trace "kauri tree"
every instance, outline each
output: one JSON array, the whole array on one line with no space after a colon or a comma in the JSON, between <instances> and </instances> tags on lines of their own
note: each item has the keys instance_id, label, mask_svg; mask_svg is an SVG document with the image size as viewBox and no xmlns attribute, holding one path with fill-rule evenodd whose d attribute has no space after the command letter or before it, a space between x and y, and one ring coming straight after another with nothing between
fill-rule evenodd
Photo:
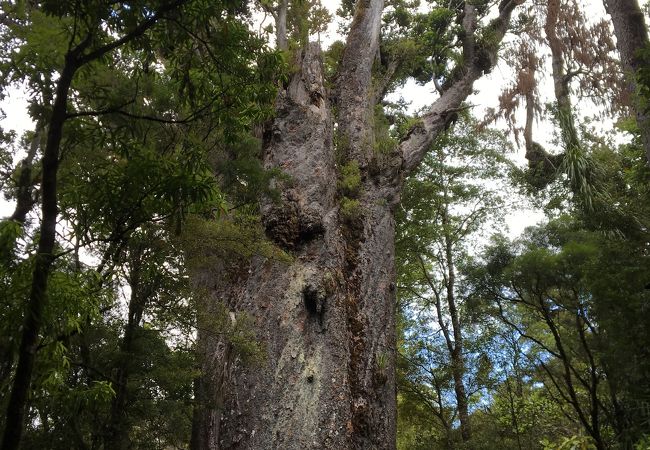
<instances>
[{"instance_id":1,"label":"kauri tree","mask_svg":"<svg viewBox=\"0 0 650 450\"><path fill-rule=\"evenodd\" d=\"M354 12L344 45L337 45L338 55L328 54L328 79L323 68L323 54L317 44L294 38L288 45L292 67L290 79L282 85L276 101L276 117L264 130L263 165L283 171L284 177L273 181L281 196L277 201L262 200L261 217L268 237L293 256L290 262L255 257L207 265L195 273L195 285L209 293L211 304L221 304L230 311L233 322L243 315L251 320L265 349L265 361L255 366L243 364L232 354L228 340L217 335L198 334L203 358L199 391L208 398L209 407L196 412L194 420L199 432L193 442L195 448L305 448L350 449L395 447L395 327L394 212L405 177L418 167L434 139L454 121L464 100L472 93L474 82L493 67L513 10L522 1L504 0L494 6L487 1L433 3L429 13L413 13L406 2L393 2L385 9L383 0L364 0L343 3L341 13ZM409 128L402 138L393 141L386 133L382 100L392 87L413 76L423 81L435 80L440 96ZM305 30L287 30L286 17L303 2L264 4L277 17L278 43L284 43L294 36L305 36Z\"/></svg>"}]
</instances>

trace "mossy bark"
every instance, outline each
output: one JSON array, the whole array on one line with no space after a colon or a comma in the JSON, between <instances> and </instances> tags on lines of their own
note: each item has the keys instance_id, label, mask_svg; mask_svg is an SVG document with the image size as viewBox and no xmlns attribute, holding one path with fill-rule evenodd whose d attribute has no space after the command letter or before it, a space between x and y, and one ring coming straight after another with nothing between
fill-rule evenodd
<instances>
[{"instance_id":1,"label":"mossy bark","mask_svg":"<svg viewBox=\"0 0 650 450\"><path fill-rule=\"evenodd\" d=\"M211 289L211 301L224 303L234 316L246 313L253 321L259 342L265 347L265 361L244 365L234 353L217 351L224 345L221 339L204 333L200 336L206 361L202 368L207 381L200 392L212 391L202 412L203 436L197 439L194 448L302 449L307 448L394 448L395 414L394 356L395 352L393 268L393 244L394 224L389 202L373 201L384 196L366 179L359 194L360 207L355 217L339 217L341 195L337 188L338 171L333 144L333 119L328 94L324 88L319 47L312 43L303 53L300 64L301 69L278 98L276 119L265 135L265 166L280 167L291 178L280 186L281 200L263 205L262 214L268 237L294 256L290 263L255 257L237 270L238 277L228 268L203 277L203 286ZM389 355L382 368L390 376L376 377L378 355ZM213 389L217 378L221 380L218 389ZM221 279L229 273L230 282Z\"/></svg>"},{"instance_id":2,"label":"mossy bark","mask_svg":"<svg viewBox=\"0 0 650 450\"><path fill-rule=\"evenodd\" d=\"M243 314L250 318L265 355L264 362L244 364L234 352L223 352L224 338L199 329L199 346L202 353L200 393L206 394L195 414L196 436L193 449L395 449L396 443L394 211L405 176L416 168L437 135L444 131L448 114L457 109L472 90L473 82L484 73L477 61L470 60L462 77L445 91L407 136L381 159L381 167L376 167L374 151L374 96L371 68L377 54L383 0L359 0L332 93L325 86L319 45L311 44L301 51L298 69L287 86L278 95L275 119L264 135L264 165L269 168L281 169L288 177L277 181L281 199L263 205L261 211L267 237L294 256L289 263L256 256L236 267L228 267L228 257L218 266L201 270L194 281L210 294L205 303L226 305L234 320ZM518 1L502 1L496 37L502 39L511 12ZM472 5L466 5L466 13L476 16ZM348 179L354 166L354 184Z\"/></svg>"}]
</instances>

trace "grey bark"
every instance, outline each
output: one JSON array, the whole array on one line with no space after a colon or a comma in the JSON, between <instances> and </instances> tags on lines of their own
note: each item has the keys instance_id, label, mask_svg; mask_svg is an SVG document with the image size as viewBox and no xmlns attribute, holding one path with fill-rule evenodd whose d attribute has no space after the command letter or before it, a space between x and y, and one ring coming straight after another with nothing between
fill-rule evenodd
<instances>
[{"instance_id":1,"label":"grey bark","mask_svg":"<svg viewBox=\"0 0 650 450\"><path fill-rule=\"evenodd\" d=\"M312 44L302 57L301 70L277 100L277 118L267 136L265 163L266 167L281 167L294 180L281 188L282 198L279 204L266 204L262 211L268 236L281 246L293 252L294 262L286 263L255 258L237 269L226 269L229 279L212 294L237 315L245 311L255 324L258 338L266 346L267 360L262 366L247 367L221 350L228 344L219 339L207 339L204 369L213 397L208 399L216 407L204 409L204 421L210 428L200 448L298 449L303 448L380 448L387 445L379 440L394 433L394 382L381 374L376 361L382 353L392 358L394 350L393 301L390 288L392 248L380 247L381 255L372 255L380 264L380 270L366 275L359 270L362 236L371 242L386 241L392 231L392 217L372 218L377 226L373 232L364 233L363 223L341 224L338 215L332 117L324 88L318 47ZM227 371L228 383L220 382Z\"/></svg>"},{"instance_id":2,"label":"grey bark","mask_svg":"<svg viewBox=\"0 0 650 450\"><path fill-rule=\"evenodd\" d=\"M524 131L525 151L525 157L528 162L528 167L530 172L533 176L529 182L537 188L542 189L548 185L557 175L557 169L556 165L561 161L562 155L549 155L541 145L533 140L533 125L535 117L535 100L532 88L525 93L525 97L526 115ZM529 76L533 77L534 68L530 67L526 70L532 71Z\"/></svg>"},{"instance_id":3,"label":"grey bark","mask_svg":"<svg viewBox=\"0 0 650 450\"><path fill-rule=\"evenodd\" d=\"M422 117L422 122L420 126L414 127L408 137L400 143L399 148L403 161L402 165L404 172L409 173L413 171L422 160L434 139L445 129L449 115L455 112L465 98L471 94L474 82L479 78L496 63L497 48L508 28L511 13L517 5L523 3L523 0L506 0L499 3L499 16L491 22L495 48L483 49L479 58L474 49L475 42L468 37L464 46L474 58L464 58L467 63L457 79L453 80L449 85L445 85L442 95ZM477 14L472 6L466 6L463 23L473 29ZM487 57L488 63L484 62ZM468 45L469 41L473 45ZM473 21L468 20L472 17Z\"/></svg>"},{"instance_id":4,"label":"grey bark","mask_svg":"<svg viewBox=\"0 0 650 450\"><path fill-rule=\"evenodd\" d=\"M460 314L457 307L455 294L456 284L455 261L453 250L453 238L448 231L446 231L444 239L447 270L446 289L446 298L452 325L453 337L453 346L451 343L448 335L448 331L446 331L452 367L452 372L459 416L460 423L461 435L463 442L467 444L471 439L471 427L469 413L469 403L464 378L466 371L466 366L464 357L463 332L460 320ZM443 213L442 222L444 229L448 230L448 200L445 198L445 210ZM447 193L445 189L445 196L447 197Z\"/></svg>"},{"instance_id":5,"label":"grey bark","mask_svg":"<svg viewBox=\"0 0 650 450\"><path fill-rule=\"evenodd\" d=\"M462 441L467 448L471 448L469 443L472 435L469 411L469 398L465 386L464 377L467 370L464 355L464 335L456 298L456 279L454 247L455 238L449 228L449 206L450 200L446 185L443 189L443 204L441 208L440 223L445 231L441 243L444 248L444 257L440 261L440 268L444 273L442 286L438 285L428 271L423 257L419 255L422 272L434 296L433 306L435 306L437 321L445 341L449 357L456 401ZM451 323L451 330L443 308L443 302L446 306Z\"/></svg>"},{"instance_id":6,"label":"grey bark","mask_svg":"<svg viewBox=\"0 0 650 450\"><path fill-rule=\"evenodd\" d=\"M547 4L547 17L544 29L548 40L551 51L552 73L554 85L554 91L558 112L558 121L560 125L564 143L567 151L572 151L572 149L579 149L581 146L575 126L573 108L571 102L569 86L572 76L566 74L564 56L560 39L557 34L557 28L559 12L561 6L559 0L549 0Z\"/></svg>"},{"instance_id":7,"label":"grey bark","mask_svg":"<svg viewBox=\"0 0 650 450\"><path fill-rule=\"evenodd\" d=\"M288 50L287 22L288 6L288 0L281 0L276 12L274 13L276 21L276 34L277 48L284 51Z\"/></svg>"},{"instance_id":8,"label":"grey bark","mask_svg":"<svg viewBox=\"0 0 650 450\"><path fill-rule=\"evenodd\" d=\"M311 43L299 56L298 68L287 88L278 94L276 119L265 134L264 163L267 168L280 168L291 180L280 182L281 201L262 206L262 218L269 238L294 256L290 263L256 257L232 264L225 258L218 267L206 268L195 274L195 284L210 292L206 305L224 304L235 320L245 314L253 321L258 340L264 347L266 360L254 366L243 364L233 352L227 351L226 339L199 329L202 377L197 390L203 397L196 411L194 449L394 449L396 445L394 231L393 208L398 201L403 178L418 165L434 138L444 129L447 115L458 109L486 67L471 59L462 77L453 82L421 122L391 154L378 160L373 150L373 116L372 65L377 53L383 0L359 0L332 96L325 87L319 46ZM341 208L341 194L336 191L340 165L355 162L360 167L361 183L350 204L359 206ZM498 38L503 36L516 1L504 1L494 28ZM337 117L333 116L332 102L336 103ZM335 134L339 147L334 148Z\"/></svg>"},{"instance_id":9,"label":"grey bark","mask_svg":"<svg viewBox=\"0 0 650 450\"><path fill-rule=\"evenodd\" d=\"M351 27L337 80L336 102L339 109L339 131L343 141L343 145L349 159L357 161L362 168L367 167L373 156L374 137L372 128L373 116L372 103L373 95L371 83L373 63L377 55L381 17L384 4L383 0L367 0L359 2Z\"/></svg>"},{"instance_id":10,"label":"grey bark","mask_svg":"<svg viewBox=\"0 0 650 450\"><path fill-rule=\"evenodd\" d=\"M647 65L647 61L638 53L643 49L647 48L649 43L648 33L643 14L636 0L603 0L607 13L611 16L617 43L617 47L626 76L629 82L629 89L635 100L635 113L648 163L650 165L650 117L641 102L636 96L636 74L639 69Z\"/></svg>"}]
</instances>

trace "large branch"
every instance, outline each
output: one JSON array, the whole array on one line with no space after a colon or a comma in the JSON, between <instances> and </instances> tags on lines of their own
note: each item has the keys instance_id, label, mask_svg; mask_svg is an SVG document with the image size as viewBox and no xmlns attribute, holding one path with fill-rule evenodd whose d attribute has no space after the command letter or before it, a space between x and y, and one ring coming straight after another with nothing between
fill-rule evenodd
<instances>
[{"instance_id":1,"label":"large branch","mask_svg":"<svg viewBox=\"0 0 650 450\"><path fill-rule=\"evenodd\" d=\"M373 63L378 51L381 16L384 5L384 0L358 0L355 15L348 36L338 76L336 91L339 131L346 141L349 151L349 157L358 161L361 166L365 166L372 153L373 134L372 129L372 71Z\"/></svg>"},{"instance_id":2,"label":"large branch","mask_svg":"<svg viewBox=\"0 0 650 450\"><path fill-rule=\"evenodd\" d=\"M406 175L412 172L420 163L429 149L432 142L448 126L451 119L461 107L462 103L472 92L474 82L493 67L497 60L498 48L509 26L511 14L515 7L525 0L503 0L499 6L499 16L491 21L488 27L492 33L484 33L491 36L488 44L478 45L475 34L477 19L475 7L466 3L462 22L463 30L463 65L455 72L461 74L444 86L443 94L433 104L426 114L421 117L421 122L414 126L398 146L402 157L402 167Z\"/></svg>"}]
</instances>

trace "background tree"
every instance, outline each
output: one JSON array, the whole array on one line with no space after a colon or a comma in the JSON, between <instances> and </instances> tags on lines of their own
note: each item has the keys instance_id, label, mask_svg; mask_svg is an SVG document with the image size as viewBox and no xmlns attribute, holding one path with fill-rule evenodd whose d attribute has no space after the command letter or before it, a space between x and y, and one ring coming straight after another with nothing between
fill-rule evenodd
<instances>
[{"instance_id":1,"label":"background tree","mask_svg":"<svg viewBox=\"0 0 650 450\"><path fill-rule=\"evenodd\" d=\"M278 56L266 51L264 42L253 37L242 19L246 11L242 5L180 1L174 2L136 2L119 6L52 2L3 4L3 29L2 70L5 90L14 83L25 83L30 91L30 112L38 129L24 140L29 152L6 189L19 200L12 220L3 221L3 275L8 294L5 304L3 386L8 392L3 410L4 428L3 448L17 448L26 416L32 417L28 439L35 447L60 445L67 449L70 442L83 449L101 442L116 449L131 441L147 442L151 434L136 438L130 433L154 428L143 425L150 416L133 417L139 399L132 394L146 391L156 396L149 404L159 407L176 395L175 401L189 403L192 393L181 385L192 379L193 362L188 350L165 335L170 326L191 333L191 326L168 322L173 316L158 315L154 306L185 304L182 257L169 258L171 242L189 213L215 214L226 208L211 158L222 160L229 147L266 115L275 91L272 84ZM149 376L154 384L144 385L156 357L186 365L178 373L178 391L165 386L170 372ZM125 323L120 322L119 286L128 286L132 294ZM27 227L36 197L43 205L38 229ZM241 171L243 180L254 180L262 170L259 163ZM183 440L181 426L177 435L159 436L158 443ZM162 321L165 331L146 329L145 320ZM146 339L157 350L141 360ZM165 265L170 271L151 271L155 264ZM58 425L61 417L71 418L69 427ZM82 254L91 255L94 263L83 262ZM108 355L105 360L94 360L94 353ZM102 399L94 405L87 400Z\"/></svg>"},{"instance_id":2,"label":"background tree","mask_svg":"<svg viewBox=\"0 0 650 450\"><path fill-rule=\"evenodd\" d=\"M463 120L438 141L417 172L404 188L398 220L397 246L398 298L410 325L405 330L405 368L401 390L420 398L439 423L446 437L445 445L451 449L458 443L454 423L458 417L461 439L465 445L471 445L470 403L490 384L489 375L490 360L479 350L488 345L489 333L483 324L475 321L467 297L463 268L471 258L478 240L488 226L498 226L505 200L503 196L509 164L502 150L509 147L503 136L495 132L476 133L477 123L465 114Z\"/></svg>"},{"instance_id":3,"label":"background tree","mask_svg":"<svg viewBox=\"0 0 650 450\"><path fill-rule=\"evenodd\" d=\"M530 2L519 17L515 26L521 33L504 52L505 59L515 68L515 80L501 93L498 109L489 117L506 119L518 142L522 133L529 167L526 179L534 187L541 190L563 173L568 180L568 186L575 195L576 200L584 202L586 207L592 208L597 194L593 179L596 169L590 157L590 150L583 141L582 129L589 117L580 117L579 111L584 106L594 112L593 118L614 117L626 110L625 87L619 73L619 66L607 19L592 19L579 1ZM542 121L554 123L557 131L557 149L546 148L535 140L535 124ZM520 107L526 111L523 127L519 126L515 113ZM547 100L542 93L546 84L552 84L553 97Z\"/></svg>"},{"instance_id":4,"label":"background tree","mask_svg":"<svg viewBox=\"0 0 650 450\"><path fill-rule=\"evenodd\" d=\"M607 195L620 208L586 214L582 209L531 232L519 245L510 243L501 244L493 250L484 269L485 279L500 280L491 289L506 323L519 333L528 348L524 352L531 361L532 377L545 385L551 401L560 407L568 419L581 425L584 433L592 437L597 448L616 446L628 448L648 431L646 417L633 398L646 398L648 385L642 360L644 351L638 343L647 342L642 304L647 294L645 283L646 262L642 249L647 239L645 223L648 217L645 211L646 179L647 174L642 147L638 141L615 149L609 148L596 153L596 157L605 158L611 171L605 174ZM614 350L614 336L629 336L630 341ZM625 380L634 379L633 384L627 384Z\"/></svg>"}]
</instances>

